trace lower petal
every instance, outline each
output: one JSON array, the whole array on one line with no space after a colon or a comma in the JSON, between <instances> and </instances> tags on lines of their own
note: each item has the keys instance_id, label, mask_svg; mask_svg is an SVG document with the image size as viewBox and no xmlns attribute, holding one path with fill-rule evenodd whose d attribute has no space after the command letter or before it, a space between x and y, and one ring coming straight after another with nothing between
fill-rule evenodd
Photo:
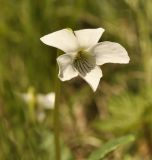
<instances>
[{"instance_id":1,"label":"lower petal","mask_svg":"<svg viewBox=\"0 0 152 160\"><path fill-rule=\"evenodd\" d=\"M60 79L60 80L64 81L69 80L79 75L78 74L78 73L74 68L72 64L72 57L70 55L66 54L59 56L57 59L58 64L59 68L59 72L58 76Z\"/></svg>"},{"instance_id":2,"label":"lower petal","mask_svg":"<svg viewBox=\"0 0 152 160\"><path fill-rule=\"evenodd\" d=\"M90 86L93 90L95 92L99 84L100 80L100 79L102 76L102 72L99 66L97 66L92 70L90 71L92 72L87 73L86 76L79 75L90 85Z\"/></svg>"}]
</instances>

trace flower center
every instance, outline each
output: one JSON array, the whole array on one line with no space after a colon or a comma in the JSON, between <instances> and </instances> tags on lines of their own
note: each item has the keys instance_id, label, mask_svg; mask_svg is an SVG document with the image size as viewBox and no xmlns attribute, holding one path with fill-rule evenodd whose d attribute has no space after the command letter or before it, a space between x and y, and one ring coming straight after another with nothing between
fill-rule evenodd
<instances>
[{"instance_id":1,"label":"flower center","mask_svg":"<svg viewBox=\"0 0 152 160\"><path fill-rule=\"evenodd\" d=\"M96 63L95 61L95 57L91 55L84 51L79 51L76 56L73 62L74 67L76 68L79 73L83 76L87 76L85 75L91 71L91 70L95 68Z\"/></svg>"}]
</instances>

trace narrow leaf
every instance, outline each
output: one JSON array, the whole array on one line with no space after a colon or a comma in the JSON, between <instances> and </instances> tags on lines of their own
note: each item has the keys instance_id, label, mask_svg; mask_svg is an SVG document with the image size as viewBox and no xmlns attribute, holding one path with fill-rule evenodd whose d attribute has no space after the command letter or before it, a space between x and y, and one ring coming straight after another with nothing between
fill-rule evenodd
<instances>
[{"instance_id":1,"label":"narrow leaf","mask_svg":"<svg viewBox=\"0 0 152 160\"><path fill-rule=\"evenodd\" d=\"M112 140L109 142L108 142L104 145L98 149L92 152L88 159L89 160L101 160L103 158L109 153L113 151L119 147L120 146L128 143L134 141L134 139L135 139L133 135L126 135L128 136L123 136L123 137Z\"/></svg>"}]
</instances>

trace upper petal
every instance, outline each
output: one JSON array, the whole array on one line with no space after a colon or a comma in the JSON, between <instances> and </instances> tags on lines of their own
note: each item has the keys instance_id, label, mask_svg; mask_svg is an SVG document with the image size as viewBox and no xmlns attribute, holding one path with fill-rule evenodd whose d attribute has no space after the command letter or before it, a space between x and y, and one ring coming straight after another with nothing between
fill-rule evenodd
<instances>
[{"instance_id":1,"label":"upper petal","mask_svg":"<svg viewBox=\"0 0 152 160\"><path fill-rule=\"evenodd\" d=\"M102 28L98 28L96 29L86 29L75 31L74 32L76 36L81 47L87 49L95 45L99 40L101 36L104 31L104 29Z\"/></svg>"},{"instance_id":2,"label":"upper petal","mask_svg":"<svg viewBox=\"0 0 152 160\"><path fill-rule=\"evenodd\" d=\"M74 34L72 30L68 29L63 29L58 31L57 31L44 36L41 38L40 39L41 41L47 45L55 47L62 50L63 51L69 53L67 52L72 52L77 50L79 47L77 39Z\"/></svg>"},{"instance_id":3,"label":"upper petal","mask_svg":"<svg viewBox=\"0 0 152 160\"><path fill-rule=\"evenodd\" d=\"M72 57L68 54L64 54L62 55L57 58L57 62L59 66L59 72L58 76L60 79L60 80L64 81L69 80L77 76L78 74L78 73L75 69L72 64Z\"/></svg>"},{"instance_id":4,"label":"upper petal","mask_svg":"<svg viewBox=\"0 0 152 160\"><path fill-rule=\"evenodd\" d=\"M95 92L99 84L100 80L100 79L102 76L102 72L99 66L97 66L92 70L90 70L92 71L86 74L88 75L84 76L80 75L90 86L93 90Z\"/></svg>"},{"instance_id":5,"label":"upper petal","mask_svg":"<svg viewBox=\"0 0 152 160\"><path fill-rule=\"evenodd\" d=\"M129 57L127 52L124 47L123 48L120 44L112 42L106 41L104 42L99 43L91 49L91 52L94 56L95 54L96 59L96 63L97 65L101 65L105 63L129 63L130 58Z\"/></svg>"}]
</instances>

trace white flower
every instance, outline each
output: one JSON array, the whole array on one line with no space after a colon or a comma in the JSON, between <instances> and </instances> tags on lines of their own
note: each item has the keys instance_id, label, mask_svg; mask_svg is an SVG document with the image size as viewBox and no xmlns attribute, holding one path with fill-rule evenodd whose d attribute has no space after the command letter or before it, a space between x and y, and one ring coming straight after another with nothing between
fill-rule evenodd
<instances>
[{"instance_id":1,"label":"white flower","mask_svg":"<svg viewBox=\"0 0 152 160\"><path fill-rule=\"evenodd\" d=\"M29 92L30 93L20 93L19 96L28 104L30 104L33 99L34 98L36 102L37 105L41 108L48 109L52 109L54 108L55 98L55 93L53 92L49 92L51 93L45 94L39 93L35 95L33 93Z\"/></svg>"},{"instance_id":2,"label":"white flower","mask_svg":"<svg viewBox=\"0 0 152 160\"><path fill-rule=\"evenodd\" d=\"M37 97L37 101L40 106L44 106L45 109L53 109L54 108L55 98L55 93L53 92L51 92L47 94L38 94Z\"/></svg>"},{"instance_id":3,"label":"white flower","mask_svg":"<svg viewBox=\"0 0 152 160\"><path fill-rule=\"evenodd\" d=\"M44 36L44 37L41 38L41 41L46 44L57 48L65 52L66 53L62 55L57 58L57 60L59 67L59 75L58 73L59 78L63 81L69 80L79 75L80 76L90 85L94 92L97 88L101 77L102 77L102 72L99 66L97 65L101 65L105 63L128 63L129 61L129 57L126 50L119 44L117 43L107 41L98 43L99 40L105 29L99 28L95 29L86 29L75 31L70 30L72 29L63 29Z\"/></svg>"}]
</instances>

